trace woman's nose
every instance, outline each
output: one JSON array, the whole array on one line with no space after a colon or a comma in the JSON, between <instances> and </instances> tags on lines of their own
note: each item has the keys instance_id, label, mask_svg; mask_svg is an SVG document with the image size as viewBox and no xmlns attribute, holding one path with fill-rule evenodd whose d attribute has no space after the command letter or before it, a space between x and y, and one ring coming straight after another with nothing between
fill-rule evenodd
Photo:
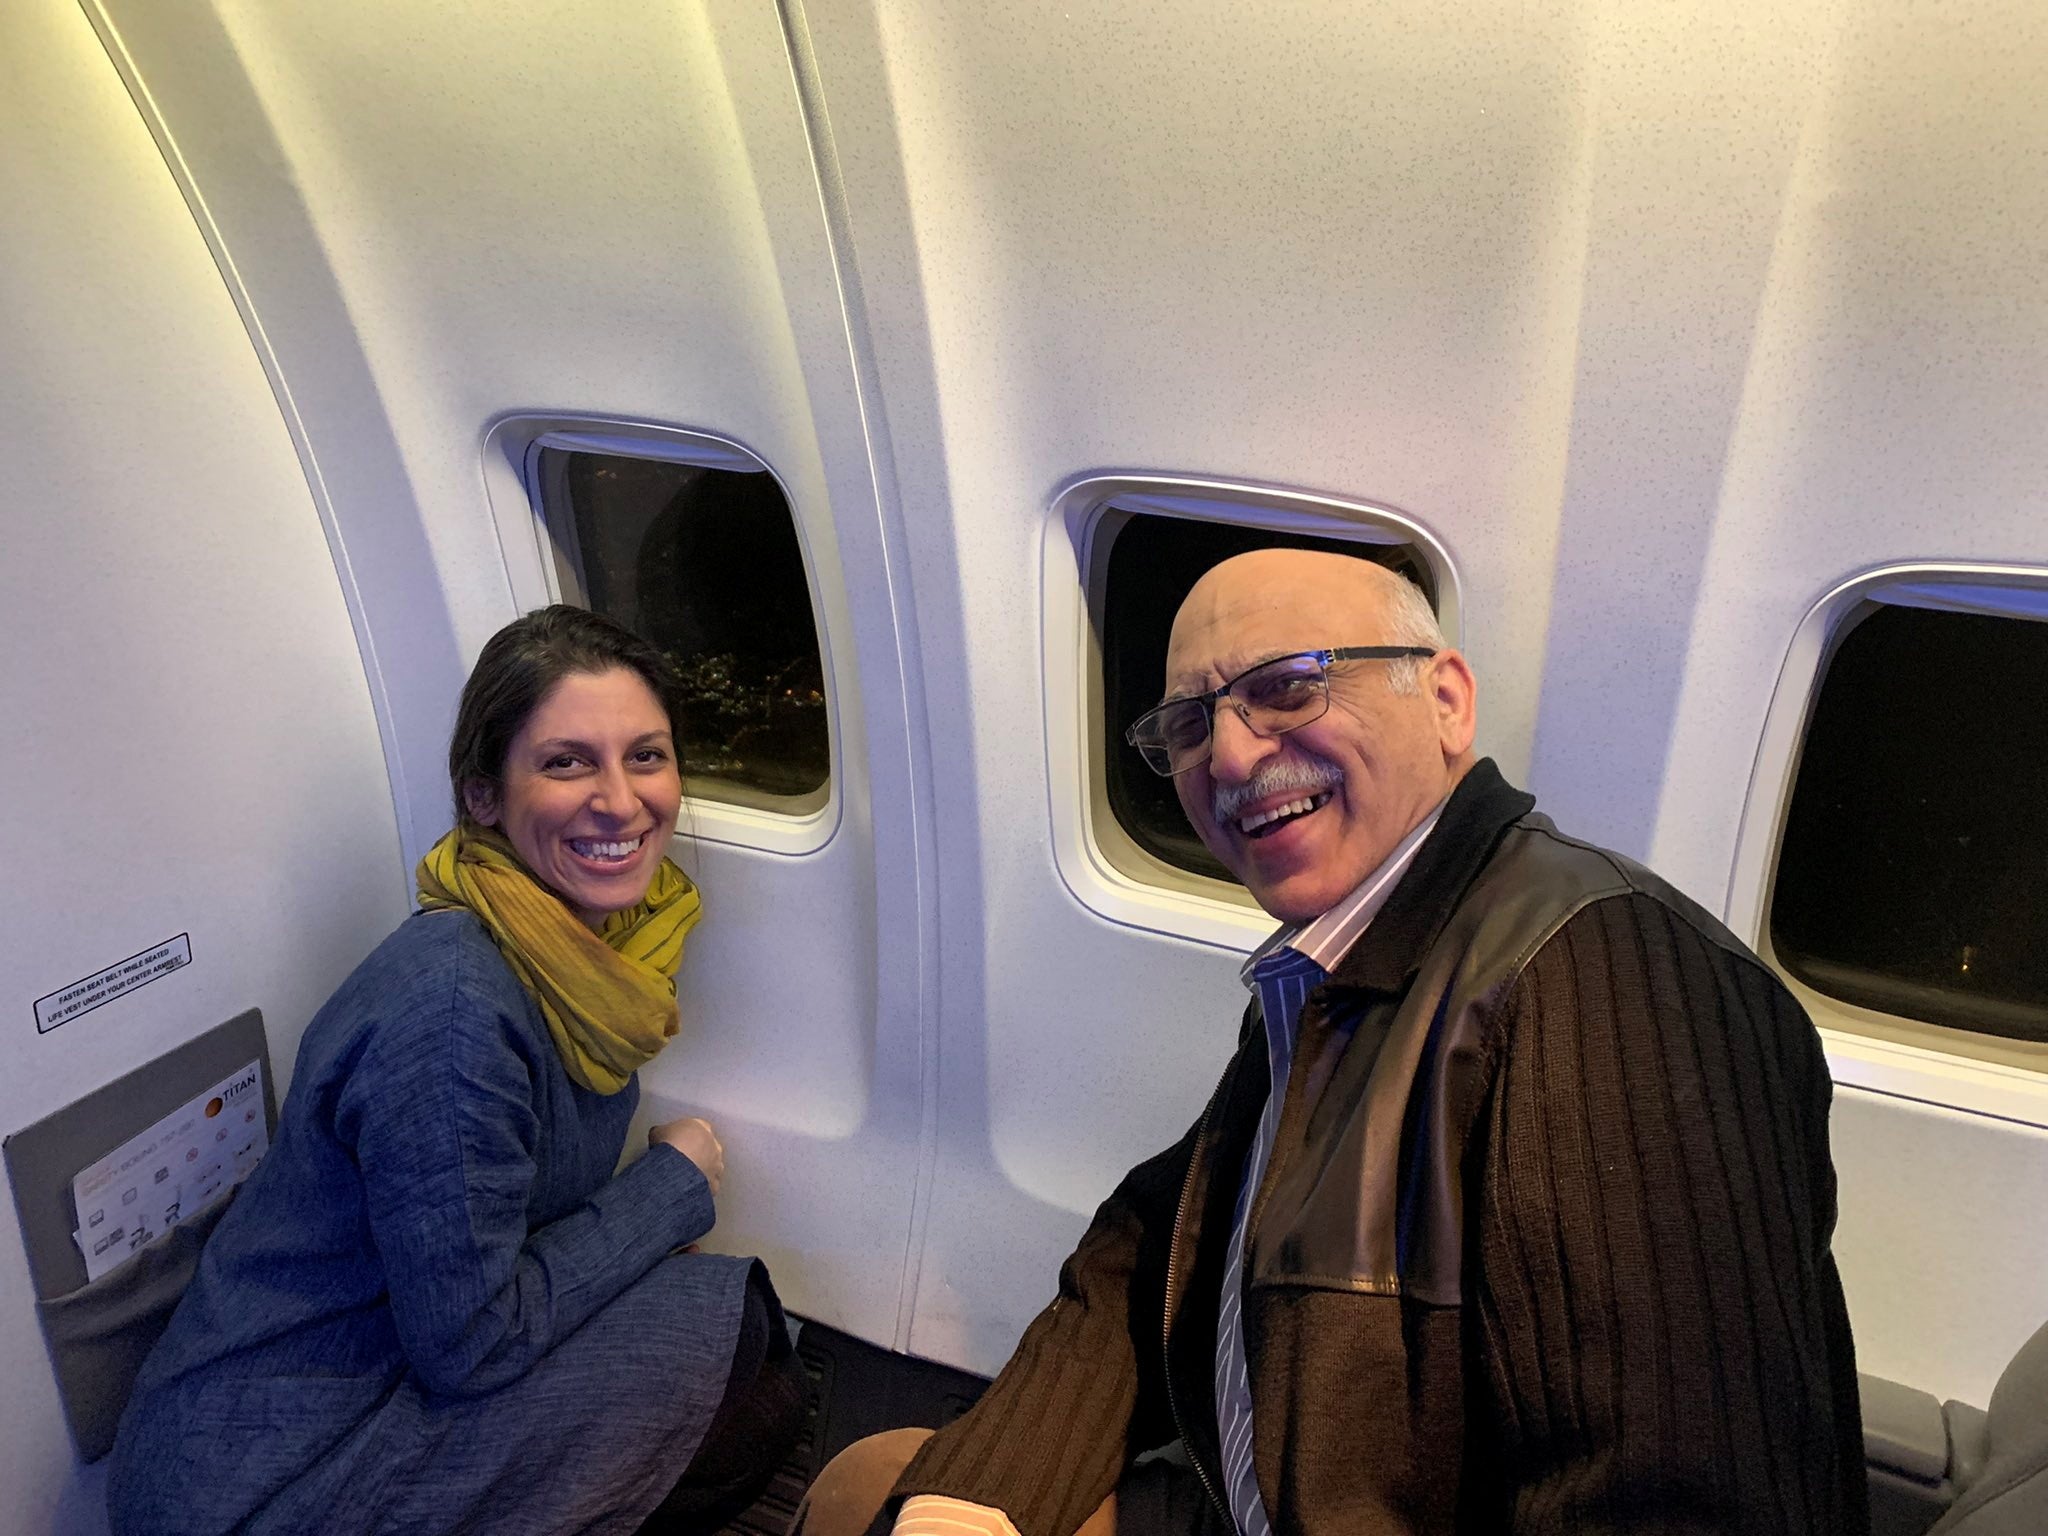
<instances>
[{"instance_id":1,"label":"woman's nose","mask_svg":"<svg viewBox=\"0 0 2048 1536\"><path fill-rule=\"evenodd\" d=\"M592 808L602 814L620 816L629 814L633 799L631 784L622 764L614 763L600 769L593 786L591 800Z\"/></svg>"}]
</instances>

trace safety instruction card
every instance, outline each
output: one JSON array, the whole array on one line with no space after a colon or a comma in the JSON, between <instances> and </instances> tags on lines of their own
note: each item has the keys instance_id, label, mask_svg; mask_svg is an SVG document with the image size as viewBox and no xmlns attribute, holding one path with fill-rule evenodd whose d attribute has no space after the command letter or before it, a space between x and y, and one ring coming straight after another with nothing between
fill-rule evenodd
<instances>
[{"instance_id":1,"label":"safety instruction card","mask_svg":"<svg viewBox=\"0 0 2048 1536\"><path fill-rule=\"evenodd\" d=\"M208 1205L249 1174L268 1147L261 1064L253 1060L74 1176L71 1184L78 1225L75 1235L91 1281L108 1274L142 1246Z\"/></svg>"}]
</instances>

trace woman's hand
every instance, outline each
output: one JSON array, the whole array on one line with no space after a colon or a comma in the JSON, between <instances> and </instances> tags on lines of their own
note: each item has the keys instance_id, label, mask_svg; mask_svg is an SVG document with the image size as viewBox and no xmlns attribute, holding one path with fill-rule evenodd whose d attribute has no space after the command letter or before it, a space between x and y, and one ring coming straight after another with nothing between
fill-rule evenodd
<instances>
[{"instance_id":1,"label":"woman's hand","mask_svg":"<svg viewBox=\"0 0 2048 1536\"><path fill-rule=\"evenodd\" d=\"M665 1142L689 1159L704 1176L714 1198L719 1193L724 1171L724 1155L722 1146L709 1123L703 1119L691 1117L651 1127L648 1136L649 1146Z\"/></svg>"}]
</instances>

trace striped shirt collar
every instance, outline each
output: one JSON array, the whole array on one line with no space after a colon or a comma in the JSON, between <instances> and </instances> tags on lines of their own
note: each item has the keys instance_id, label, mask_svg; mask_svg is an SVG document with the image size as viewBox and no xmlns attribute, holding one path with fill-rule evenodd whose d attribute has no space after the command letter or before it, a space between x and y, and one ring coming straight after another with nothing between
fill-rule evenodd
<instances>
[{"instance_id":1,"label":"striped shirt collar","mask_svg":"<svg viewBox=\"0 0 2048 1536\"><path fill-rule=\"evenodd\" d=\"M1385 903L1442 815L1448 796L1404 837L1386 859L1357 887L1319 917L1304 924L1283 925L1251 952L1239 971L1246 988L1255 988L1254 967L1275 950L1289 945L1318 964L1326 973L1333 972Z\"/></svg>"}]
</instances>

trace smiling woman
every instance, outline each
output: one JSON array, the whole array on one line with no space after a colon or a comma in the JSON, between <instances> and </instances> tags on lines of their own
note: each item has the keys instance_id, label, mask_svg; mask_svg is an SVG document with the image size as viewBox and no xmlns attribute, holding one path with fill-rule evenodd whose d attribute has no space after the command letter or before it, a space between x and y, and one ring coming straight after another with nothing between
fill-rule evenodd
<instances>
[{"instance_id":1,"label":"smiling woman","mask_svg":"<svg viewBox=\"0 0 2048 1536\"><path fill-rule=\"evenodd\" d=\"M640 674L625 666L598 673L573 673L562 678L523 723L510 745L499 782L476 779L463 786L464 810L478 826L500 828L530 872L554 891L587 926L598 929L606 916L639 903L663 858L679 812L682 782L667 710Z\"/></svg>"},{"instance_id":2,"label":"smiling woman","mask_svg":"<svg viewBox=\"0 0 2048 1536\"><path fill-rule=\"evenodd\" d=\"M207 1243L196 1279L138 1381L115 1448L108 1493L116 1532L558 1530L684 1533L715 1530L765 1483L801 1430L807 1392L772 1289L758 1261L694 1252L713 1224L724 1153L709 1124L692 1118L653 1128L646 1155L615 1174L638 1094L637 1071L677 1033L674 974L701 906L695 886L665 857L680 803L678 682L662 654L608 619L558 604L513 623L487 644L465 689L448 758L458 822L419 866L420 914L403 924L344 984L307 1030L274 1145Z\"/></svg>"}]
</instances>

